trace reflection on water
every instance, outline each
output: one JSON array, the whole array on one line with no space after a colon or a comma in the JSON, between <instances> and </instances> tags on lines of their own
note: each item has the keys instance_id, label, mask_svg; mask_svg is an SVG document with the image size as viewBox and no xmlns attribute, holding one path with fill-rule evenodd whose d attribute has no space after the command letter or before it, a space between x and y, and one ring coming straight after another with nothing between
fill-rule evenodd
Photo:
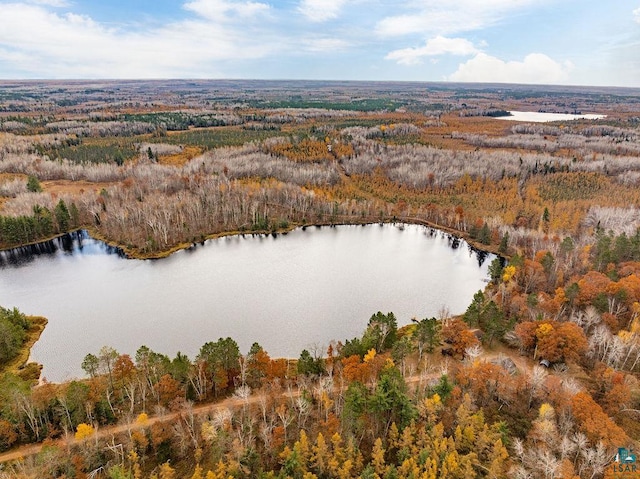
<instances>
[{"instance_id":1,"label":"reflection on water","mask_svg":"<svg viewBox=\"0 0 640 479\"><path fill-rule=\"evenodd\" d=\"M61 254L114 254L124 258L125 254L121 249L91 238L86 230L79 230L47 241L8 250L0 251L0 267L19 267L30 263L42 256L54 257Z\"/></svg>"},{"instance_id":2,"label":"reflection on water","mask_svg":"<svg viewBox=\"0 0 640 479\"><path fill-rule=\"evenodd\" d=\"M178 350L193 358L205 342L229 336L236 340L245 354L255 340L273 356L297 357L303 348L317 347L323 351L331 340L342 340L361 335L373 313L393 311L402 326L414 318L435 316L444 305L454 314L463 313L477 290L483 288L492 255L470 248L465 241L433 229L412 225L373 225L301 228L286 235L241 235L208 241L160 260L146 261L126 259L121 251L79 232L41 244L0 253L0 305L48 317L48 325L32 352L32 359L44 364L43 374L48 380L59 381L83 375L80 365L86 353L96 353L105 344L132 356L141 344L173 357Z\"/></svg>"},{"instance_id":3,"label":"reflection on water","mask_svg":"<svg viewBox=\"0 0 640 479\"><path fill-rule=\"evenodd\" d=\"M510 111L511 116L506 116L494 117L499 120L517 121L530 122L542 122L565 121L570 121L580 119L598 120L606 117L606 115L594 114L582 114L560 113L538 112L516 111Z\"/></svg>"}]
</instances>

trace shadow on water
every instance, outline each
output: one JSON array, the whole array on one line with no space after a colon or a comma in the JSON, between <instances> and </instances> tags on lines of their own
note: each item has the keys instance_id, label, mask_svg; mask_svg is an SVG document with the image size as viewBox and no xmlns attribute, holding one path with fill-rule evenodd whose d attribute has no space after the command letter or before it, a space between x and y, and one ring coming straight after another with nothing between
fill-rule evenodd
<instances>
[{"instance_id":1,"label":"shadow on water","mask_svg":"<svg viewBox=\"0 0 640 479\"><path fill-rule=\"evenodd\" d=\"M21 267L26 265L41 257L54 257L60 255L89 254L95 254L99 253L114 254L123 258L127 258L125 254L121 249L91 238L86 230L78 230L49 240L8 250L0 251L0 268L7 267Z\"/></svg>"},{"instance_id":2,"label":"shadow on water","mask_svg":"<svg viewBox=\"0 0 640 479\"><path fill-rule=\"evenodd\" d=\"M435 237L439 235L447 239L449 245L452 249L456 250L463 245L466 245L470 254L475 254L479 268L483 265L489 256L489 252L476 248L462 239L450 233L439 230L435 228L425 227L425 234L430 237Z\"/></svg>"},{"instance_id":3,"label":"shadow on water","mask_svg":"<svg viewBox=\"0 0 640 479\"><path fill-rule=\"evenodd\" d=\"M470 245L468 245L469 250L471 253L475 253L477 259L478 265L479 266L481 267L483 265L490 253L486 252L487 251L480 250Z\"/></svg>"}]
</instances>

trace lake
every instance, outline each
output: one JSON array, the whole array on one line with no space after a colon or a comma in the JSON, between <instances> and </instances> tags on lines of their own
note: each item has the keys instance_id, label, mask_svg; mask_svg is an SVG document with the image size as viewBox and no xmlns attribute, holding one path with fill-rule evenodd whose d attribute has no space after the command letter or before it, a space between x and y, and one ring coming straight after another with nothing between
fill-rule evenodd
<instances>
[{"instance_id":1,"label":"lake","mask_svg":"<svg viewBox=\"0 0 640 479\"><path fill-rule=\"evenodd\" d=\"M580 119L601 119L606 117L606 115L594 114L573 114L555 113L537 112L515 111L510 111L511 116L504 116L496 117L496 119L504 120L528 122L542 122L565 121Z\"/></svg>"},{"instance_id":2,"label":"lake","mask_svg":"<svg viewBox=\"0 0 640 479\"><path fill-rule=\"evenodd\" d=\"M31 359L44 364L43 377L56 382L85 376L80 365L86 353L96 353L105 345L132 356L141 344L173 357L178 350L194 359L203 343L229 336L237 341L244 355L255 340L273 357L298 357L302 349L320 348L324 352L330 341L361 336L372 313L394 311L400 326L409 323L411 319L435 316L444 305L453 314L464 312L475 292L486 287L487 267L495 256L471 249L465 242L421 225L375 225L359 226L309 227L281 235L227 236L158 260L135 260L124 258L117 250L83 234L50 242L38 255L0 253L0 306L18 308L26 314L45 316L50 320L40 340L33 346Z\"/></svg>"}]
</instances>

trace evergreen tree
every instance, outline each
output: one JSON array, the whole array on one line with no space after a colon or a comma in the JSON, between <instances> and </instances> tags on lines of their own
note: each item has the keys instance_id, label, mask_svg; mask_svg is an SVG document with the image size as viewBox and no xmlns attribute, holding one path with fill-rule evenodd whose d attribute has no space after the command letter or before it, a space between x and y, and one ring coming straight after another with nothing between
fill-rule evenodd
<instances>
[{"instance_id":1,"label":"evergreen tree","mask_svg":"<svg viewBox=\"0 0 640 479\"><path fill-rule=\"evenodd\" d=\"M440 336L441 324L439 320L434 317L430 318L426 318L419 321L413 319L412 321L417 324L414 332L414 336L418 344L418 348L420 359L424 348L428 353L433 352L434 348L440 343Z\"/></svg>"},{"instance_id":2,"label":"evergreen tree","mask_svg":"<svg viewBox=\"0 0 640 479\"><path fill-rule=\"evenodd\" d=\"M471 303L464 314L463 319L469 326L474 327L478 327L480 323L482 313L484 308L485 302L485 297L483 292L479 289L474 295L473 299Z\"/></svg>"},{"instance_id":3,"label":"evergreen tree","mask_svg":"<svg viewBox=\"0 0 640 479\"><path fill-rule=\"evenodd\" d=\"M26 317L16 309L11 310L0 307L0 364L5 363L14 358L18 353L26 337L26 331L30 324Z\"/></svg>"},{"instance_id":4,"label":"evergreen tree","mask_svg":"<svg viewBox=\"0 0 640 479\"><path fill-rule=\"evenodd\" d=\"M64 201L60 199L54 210L54 213L58 227L58 232L61 233L67 232L69 230L71 217L66 205Z\"/></svg>"},{"instance_id":5,"label":"evergreen tree","mask_svg":"<svg viewBox=\"0 0 640 479\"><path fill-rule=\"evenodd\" d=\"M78 228L80 225L79 211L75 203L76 202L72 202L70 208L70 214L71 224L72 228Z\"/></svg>"},{"instance_id":6,"label":"evergreen tree","mask_svg":"<svg viewBox=\"0 0 640 479\"><path fill-rule=\"evenodd\" d=\"M27 185L27 190L30 192L42 192L42 188L39 181L35 176L30 175L28 176Z\"/></svg>"},{"instance_id":7,"label":"evergreen tree","mask_svg":"<svg viewBox=\"0 0 640 479\"><path fill-rule=\"evenodd\" d=\"M488 270L489 276L490 274L491 281L495 284L499 283L502 276L503 271L503 267L501 258L497 257L490 263Z\"/></svg>"},{"instance_id":8,"label":"evergreen tree","mask_svg":"<svg viewBox=\"0 0 640 479\"><path fill-rule=\"evenodd\" d=\"M494 339L502 339L509 328L509 324L505 317L504 313L497 305L494 301L490 301L483 309L480 325L484 333L483 340L488 341L489 347L492 345Z\"/></svg>"},{"instance_id":9,"label":"evergreen tree","mask_svg":"<svg viewBox=\"0 0 640 479\"><path fill-rule=\"evenodd\" d=\"M543 213L542 217L542 221L548 225L548 224L550 221L550 213L547 207L545 207Z\"/></svg>"},{"instance_id":10,"label":"evergreen tree","mask_svg":"<svg viewBox=\"0 0 640 479\"><path fill-rule=\"evenodd\" d=\"M308 350L304 349L301 353L298 362L297 367L297 371L299 374L306 375L322 374L324 371L324 366L323 362L321 358L316 358L312 357Z\"/></svg>"},{"instance_id":11,"label":"evergreen tree","mask_svg":"<svg viewBox=\"0 0 640 479\"><path fill-rule=\"evenodd\" d=\"M397 321L392 311L385 315L379 311L370 318L367 329L363 337L362 342L365 352L374 347L378 353L391 348L397 339Z\"/></svg>"},{"instance_id":12,"label":"evergreen tree","mask_svg":"<svg viewBox=\"0 0 640 479\"><path fill-rule=\"evenodd\" d=\"M380 421L385 430L392 423L396 423L401 429L408 425L411 420L415 417L416 413L415 407L411 402L407 394L407 387L399 370L394 367L389 367L382 372L378 381L376 389L370 399L372 411L376 420Z\"/></svg>"},{"instance_id":13,"label":"evergreen tree","mask_svg":"<svg viewBox=\"0 0 640 479\"><path fill-rule=\"evenodd\" d=\"M488 245L491 244L491 232L487 224L488 223L484 223L478 234L478 240L480 243Z\"/></svg>"},{"instance_id":14,"label":"evergreen tree","mask_svg":"<svg viewBox=\"0 0 640 479\"><path fill-rule=\"evenodd\" d=\"M509 236L508 232L502 236L498 251L499 251L500 254L506 254L508 248Z\"/></svg>"}]
</instances>

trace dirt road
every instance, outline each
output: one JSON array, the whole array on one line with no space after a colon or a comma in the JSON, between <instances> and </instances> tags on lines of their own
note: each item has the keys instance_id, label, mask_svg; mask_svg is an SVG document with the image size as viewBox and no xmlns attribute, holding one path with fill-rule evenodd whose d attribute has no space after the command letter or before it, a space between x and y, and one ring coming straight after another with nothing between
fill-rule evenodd
<instances>
[{"instance_id":1,"label":"dirt road","mask_svg":"<svg viewBox=\"0 0 640 479\"><path fill-rule=\"evenodd\" d=\"M64 448L86 441L103 439L120 434L149 427L158 422L173 421L188 412L185 410L175 412L170 412L163 415L149 417L145 422L138 422L134 420L128 423L104 427L96 430L94 436L77 441L72 435L47 443L52 446ZM194 415L200 416L238 407L252 405L259 403L263 396L258 393L245 398L231 397L216 403L210 403L194 406L191 410ZM43 449L43 443L26 445L0 454L0 464L38 454ZM481 359L492 361L501 354L514 360L518 368L522 372L529 370L535 363L530 359L519 356L512 350L501 349L500 351L491 351L482 355ZM438 371L425 374L416 375L405 378L407 384L419 384L439 378L442 372ZM281 398L297 398L300 394L300 390L292 390L282 393Z\"/></svg>"}]
</instances>

